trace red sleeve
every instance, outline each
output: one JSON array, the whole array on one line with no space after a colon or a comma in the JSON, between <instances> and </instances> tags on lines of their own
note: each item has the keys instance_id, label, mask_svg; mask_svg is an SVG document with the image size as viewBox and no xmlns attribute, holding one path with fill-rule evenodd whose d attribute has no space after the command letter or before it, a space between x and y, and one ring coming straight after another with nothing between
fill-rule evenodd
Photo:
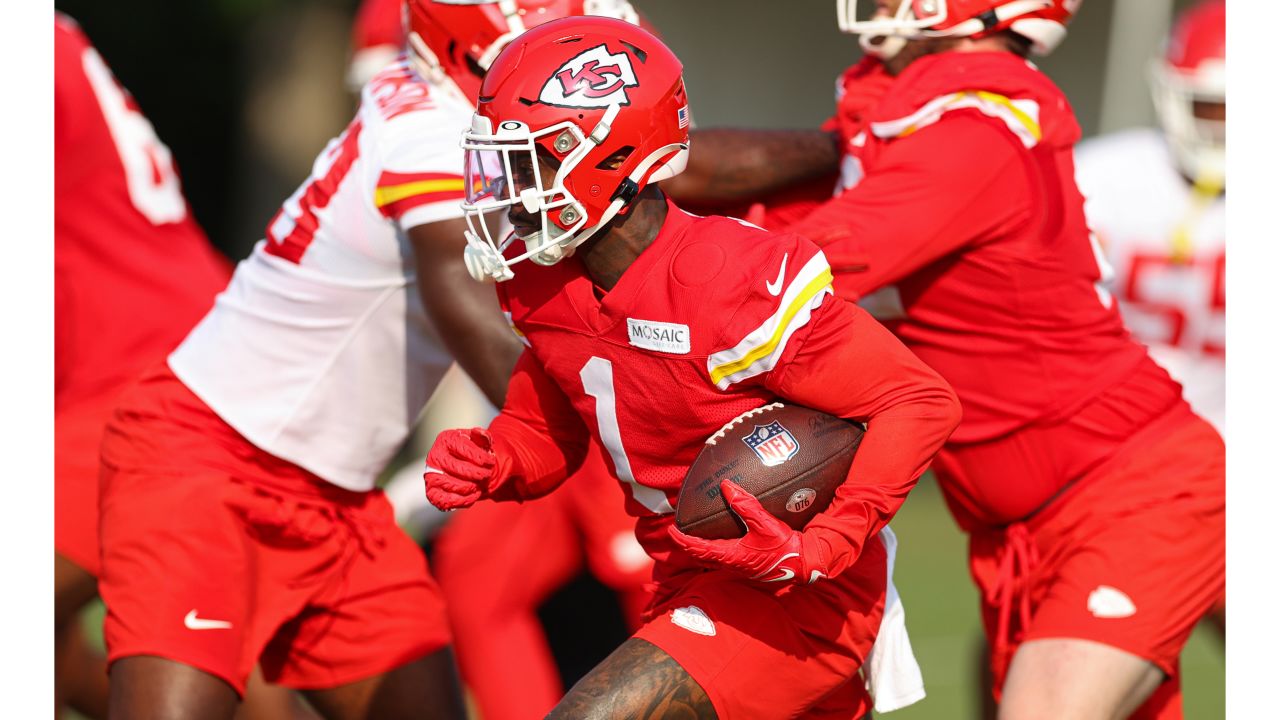
<instances>
[{"instance_id":1,"label":"red sleeve","mask_svg":"<svg viewBox=\"0 0 1280 720\"><path fill-rule=\"evenodd\" d=\"M768 386L785 400L868 424L846 481L827 510L817 515L805 529L805 543L815 543L832 576L855 562L866 542L890 521L921 474L960 421L960 404L950 386L865 311L838 298L828 298L815 310L805 337L782 367L768 378Z\"/></svg>"},{"instance_id":2,"label":"red sleeve","mask_svg":"<svg viewBox=\"0 0 1280 720\"><path fill-rule=\"evenodd\" d=\"M957 249L1001 235L1031 218L1031 188L1024 167L1026 152L1017 138L994 121L969 110L950 111L943 119L911 135L889 142L861 182L786 230L806 236L822 247L835 271L842 274L838 285L843 294L860 296L894 282Z\"/></svg>"},{"instance_id":3,"label":"red sleeve","mask_svg":"<svg viewBox=\"0 0 1280 720\"><path fill-rule=\"evenodd\" d=\"M529 351L520 356L509 382L505 404L488 429L493 439L493 449L498 459L494 481L487 492L493 500L529 500L548 494L581 466L587 451L588 431L568 399Z\"/></svg>"}]
</instances>

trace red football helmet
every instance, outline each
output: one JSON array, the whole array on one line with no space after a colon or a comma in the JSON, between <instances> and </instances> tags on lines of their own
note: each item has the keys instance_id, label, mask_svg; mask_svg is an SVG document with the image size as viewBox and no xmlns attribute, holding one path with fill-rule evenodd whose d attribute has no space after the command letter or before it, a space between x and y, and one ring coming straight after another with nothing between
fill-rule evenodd
<instances>
[{"instance_id":1,"label":"red football helmet","mask_svg":"<svg viewBox=\"0 0 1280 720\"><path fill-rule=\"evenodd\" d=\"M551 20L573 15L597 15L615 18L634 23L638 22L637 14L627 0L407 0L404 22L410 54L419 73L437 84L452 81L469 101L475 101L483 75L505 45L526 30Z\"/></svg>"},{"instance_id":2,"label":"red football helmet","mask_svg":"<svg viewBox=\"0 0 1280 720\"><path fill-rule=\"evenodd\" d=\"M353 55L348 68L347 83L350 90L357 93L379 71L394 60L402 51L405 44L404 11L404 0L363 0L356 15L351 38Z\"/></svg>"},{"instance_id":3,"label":"red football helmet","mask_svg":"<svg viewBox=\"0 0 1280 720\"><path fill-rule=\"evenodd\" d=\"M1184 173L1194 181L1225 183L1225 121L1216 117L1198 117L1195 105L1226 105L1226 4L1224 0L1209 0L1187 10L1177 21L1166 44L1163 56L1152 63L1151 81L1157 113L1176 158Z\"/></svg>"},{"instance_id":4,"label":"red football helmet","mask_svg":"<svg viewBox=\"0 0 1280 720\"><path fill-rule=\"evenodd\" d=\"M602 17L572 17L550 22L517 38L497 58L484 79L471 129L465 133L467 199L463 204L469 226L466 260L471 274L478 279L509 280L513 263L528 258L544 266L560 261L621 212L648 183L672 177L683 170L687 159L689 116L681 63L659 39L638 26ZM540 219L540 229L521 238L526 250L508 259L502 255L516 238L515 234L498 243L485 220L490 213L504 215L518 203ZM554 170L554 178L546 187L542 176Z\"/></svg>"},{"instance_id":5,"label":"red football helmet","mask_svg":"<svg viewBox=\"0 0 1280 720\"><path fill-rule=\"evenodd\" d=\"M863 19L859 20L859 0L837 0L838 23L843 32L860 35L860 43L865 52L886 59L899 52L907 40L926 37L980 37L1003 30L1009 29L1031 41L1033 52L1042 56L1052 51L1065 36L1067 24L1083 0L901 0L896 13L886 14L877 12L877 2L869 2Z\"/></svg>"}]
</instances>

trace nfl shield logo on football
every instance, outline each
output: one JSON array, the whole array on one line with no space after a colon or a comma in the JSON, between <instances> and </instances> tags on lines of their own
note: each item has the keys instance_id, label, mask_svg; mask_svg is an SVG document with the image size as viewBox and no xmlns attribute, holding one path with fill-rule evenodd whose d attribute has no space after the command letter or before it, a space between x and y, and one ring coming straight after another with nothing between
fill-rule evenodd
<instances>
[{"instance_id":1,"label":"nfl shield logo on football","mask_svg":"<svg viewBox=\"0 0 1280 720\"><path fill-rule=\"evenodd\" d=\"M755 426L753 432L743 438L743 442L749 446L765 466L777 466L787 461L798 452L798 444L794 436L779 422L775 421L763 426Z\"/></svg>"}]
</instances>

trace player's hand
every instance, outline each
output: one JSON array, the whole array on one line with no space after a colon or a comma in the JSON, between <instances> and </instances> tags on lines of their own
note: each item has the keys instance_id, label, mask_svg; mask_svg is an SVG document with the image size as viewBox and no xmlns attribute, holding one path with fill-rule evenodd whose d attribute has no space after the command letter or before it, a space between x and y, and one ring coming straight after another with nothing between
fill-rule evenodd
<instances>
[{"instance_id":1,"label":"player's hand","mask_svg":"<svg viewBox=\"0 0 1280 720\"><path fill-rule=\"evenodd\" d=\"M811 583L826 575L824 563L811 552L806 554L802 533L793 529L765 510L757 499L738 485L728 480L722 480L719 490L731 509L747 526L748 531L742 538L727 540L709 540L687 535L671 524L669 531L671 538L693 557L710 564L731 568L757 581L767 583Z\"/></svg>"},{"instance_id":2,"label":"player's hand","mask_svg":"<svg viewBox=\"0 0 1280 720\"><path fill-rule=\"evenodd\" d=\"M426 459L426 470L424 477L427 498L435 506L446 511L470 506L483 497L488 489L495 473L496 457L492 449L492 441L487 431L481 428L445 430L438 435Z\"/></svg>"}]
</instances>

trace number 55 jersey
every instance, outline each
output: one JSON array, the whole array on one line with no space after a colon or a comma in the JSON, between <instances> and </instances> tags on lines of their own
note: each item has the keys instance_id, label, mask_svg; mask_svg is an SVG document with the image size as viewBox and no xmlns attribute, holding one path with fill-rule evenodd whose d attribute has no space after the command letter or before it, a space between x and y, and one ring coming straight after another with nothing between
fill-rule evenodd
<instances>
[{"instance_id":1,"label":"number 55 jersey","mask_svg":"<svg viewBox=\"0 0 1280 720\"><path fill-rule=\"evenodd\" d=\"M1077 180L1086 198L1085 213L1116 273L1112 286L1127 325L1137 339L1148 345L1152 357L1183 385L1183 395L1197 412L1223 433L1225 429L1225 196L1216 193L1217 188L1196 188L1179 173L1171 152L1160 132L1152 129L1136 129L1088 140L1076 148Z\"/></svg>"}]
</instances>

